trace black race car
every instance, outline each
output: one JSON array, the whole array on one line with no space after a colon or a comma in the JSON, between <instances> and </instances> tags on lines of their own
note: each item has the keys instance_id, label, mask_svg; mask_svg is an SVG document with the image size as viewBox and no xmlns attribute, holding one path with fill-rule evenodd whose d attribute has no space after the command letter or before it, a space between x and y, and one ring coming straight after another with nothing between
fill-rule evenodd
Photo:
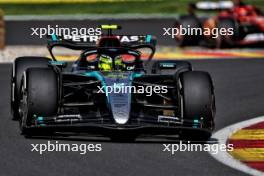
<instances>
[{"instance_id":1,"label":"black race car","mask_svg":"<svg viewBox=\"0 0 264 176\"><path fill-rule=\"evenodd\" d=\"M105 135L120 140L134 139L139 135L179 135L182 139L195 140L208 140L214 128L215 100L213 83L209 73L202 71L193 71L190 63L185 61L161 60L151 60L155 51L155 41L151 35L139 36L131 42L120 42L120 36L112 35L112 30L116 25L104 26L108 31L108 35L102 35L96 44L73 42L54 35L48 39L48 46L52 59L44 57L20 57L14 60L11 86L12 90L11 102L13 114L13 118L19 120L22 134L26 136L40 136L89 134ZM71 70L67 71L65 62L57 61L53 53L54 47L63 47L81 51L79 58L73 65ZM151 51L147 57L144 51ZM120 92L113 92L115 87ZM124 92L122 88L127 88Z\"/></svg>"}]
</instances>

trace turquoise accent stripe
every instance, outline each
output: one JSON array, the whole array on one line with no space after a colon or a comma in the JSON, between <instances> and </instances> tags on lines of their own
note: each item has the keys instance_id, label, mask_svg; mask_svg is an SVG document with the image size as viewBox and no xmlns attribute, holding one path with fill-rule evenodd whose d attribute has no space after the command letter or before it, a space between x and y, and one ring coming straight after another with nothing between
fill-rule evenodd
<instances>
[{"instance_id":1,"label":"turquoise accent stripe","mask_svg":"<svg viewBox=\"0 0 264 176\"><path fill-rule=\"evenodd\" d=\"M192 121L195 123L199 123L199 120L196 119Z\"/></svg>"},{"instance_id":2,"label":"turquoise accent stripe","mask_svg":"<svg viewBox=\"0 0 264 176\"><path fill-rule=\"evenodd\" d=\"M53 65L64 65L66 63L63 61L50 61L49 63Z\"/></svg>"},{"instance_id":3,"label":"turquoise accent stripe","mask_svg":"<svg viewBox=\"0 0 264 176\"><path fill-rule=\"evenodd\" d=\"M142 76L144 74L140 73L132 73L130 77L130 81L132 82L134 78L137 78Z\"/></svg>"},{"instance_id":4,"label":"turquoise accent stripe","mask_svg":"<svg viewBox=\"0 0 264 176\"><path fill-rule=\"evenodd\" d=\"M194 125L193 123L193 128L198 128L199 126L199 120L198 119L194 119L193 121Z\"/></svg>"},{"instance_id":5,"label":"turquoise accent stripe","mask_svg":"<svg viewBox=\"0 0 264 176\"><path fill-rule=\"evenodd\" d=\"M38 117L37 118L37 122L41 124L42 122L43 124L43 119L45 119L41 116L40 116Z\"/></svg>"},{"instance_id":6,"label":"turquoise accent stripe","mask_svg":"<svg viewBox=\"0 0 264 176\"><path fill-rule=\"evenodd\" d=\"M146 38L146 42L149 43L151 42L152 36L153 35L147 35Z\"/></svg>"},{"instance_id":7,"label":"turquoise accent stripe","mask_svg":"<svg viewBox=\"0 0 264 176\"><path fill-rule=\"evenodd\" d=\"M51 38L52 36L52 41L57 41L58 40L56 35L55 34L52 34Z\"/></svg>"}]
</instances>

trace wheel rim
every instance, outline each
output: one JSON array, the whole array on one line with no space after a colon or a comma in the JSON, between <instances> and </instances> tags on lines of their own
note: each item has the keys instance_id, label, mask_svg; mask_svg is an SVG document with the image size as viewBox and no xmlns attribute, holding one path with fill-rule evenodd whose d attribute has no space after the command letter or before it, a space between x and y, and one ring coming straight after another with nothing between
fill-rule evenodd
<instances>
[{"instance_id":1,"label":"wheel rim","mask_svg":"<svg viewBox=\"0 0 264 176\"><path fill-rule=\"evenodd\" d=\"M183 121L184 112L183 105L184 107L183 102L183 97L181 93L182 88L182 84L179 78L179 84L178 82L179 86L180 94L179 93L180 97L180 110L181 118Z\"/></svg>"},{"instance_id":2,"label":"wheel rim","mask_svg":"<svg viewBox=\"0 0 264 176\"><path fill-rule=\"evenodd\" d=\"M23 129L26 125L26 118L28 113L27 110L27 95L28 97L24 82L23 80L21 90L21 95L22 95L20 100L19 107L19 114L21 118L20 119L20 128L23 133Z\"/></svg>"}]
</instances>

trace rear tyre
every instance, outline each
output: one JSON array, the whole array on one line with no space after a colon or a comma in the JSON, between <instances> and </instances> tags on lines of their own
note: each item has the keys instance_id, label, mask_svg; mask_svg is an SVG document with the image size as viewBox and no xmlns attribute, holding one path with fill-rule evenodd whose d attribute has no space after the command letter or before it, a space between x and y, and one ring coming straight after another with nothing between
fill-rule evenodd
<instances>
[{"instance_id":1,"label":"rear tyre","mask_svg":"<svg viewBox=\"0 0 264 176\"><path fill-rule=\"evenodd\" d=\"M198 18L192 15L187 15L189 16L181 16L177 22L175 24L175 28L180 29L180 25L183 28L187 29L191 28L192 29L197 28L202 29L202 26ZM177 35L175 36L178 46L182 47L189 46L195 46L199 45L200 42L202 38L201 35L189 35L185 34L187 35Z\"/></svg>"},{"instance_id":2,"label":"rear tyre","mask_svg":"<svg viewBox=\"0 0 264 176\"><path fill-rule=\"evenodd\" d=\"M22 83L23 83L21 90L21 95L20 112L22 117L20 121L21 131L23 135L28 135L27 127L31 125L35 121L34 117L43 117L54 116L57 114L58 106L58 79L56 74L54 70L50 68L28 68L23 77Z\"/></svg>"},{"instance_id":3,"label":"rear tyre","mask_svg":"<svg viewBox=\"0 0 264 176\"><path fill-rule=\"evenodd\" d=\"M13 119L16 120L20 119L19 118L19 112L18 112L20 96L21 83L23 72L27 70L26 69L30 68L39 67L48 67L48 63L50 60L50 59L43 57L20 57L15 59L12 70L11 83L11 110L13 115Z\"/></svg>"},{"instance_id":4,"label":"rear tyre","mask_svg":"<svg viewBox=\"0 0 264 176\"><path fill-rule=\"evenodd\" d=\"M180 81L182 89L181 90L181 99L182 101L181 106L182 112L181 112L183 119L190 120L195 121L193 120L198 120L203 123L203 127L211 131L214 127L215 105L214 90L212 80L210 76L207 72L197 71L188 71L190 72L185 72L181 74ZM193 140L205 141L209 139L211 135L210 133L192 134L188 132L183 132L182 136L186 139Z\"/></svg>"},{"instance_id":5,"label":"rear tyre","mask_svg":"<svg viewBox=\"0 0 264 176\"><path fill-rule=\"evenodd\" d=\"M221 19L222 18L218 19L217 24L218 29L222 29L222 28L227 30L233 29L233 34L231 35L220 35L216 38L215 43L215 47L218 48L227 48L234 47L236 43L237 39L239 35L239 30L236 23L234 19L229 18L225 18Z\"/></svg>"}]
</instances>

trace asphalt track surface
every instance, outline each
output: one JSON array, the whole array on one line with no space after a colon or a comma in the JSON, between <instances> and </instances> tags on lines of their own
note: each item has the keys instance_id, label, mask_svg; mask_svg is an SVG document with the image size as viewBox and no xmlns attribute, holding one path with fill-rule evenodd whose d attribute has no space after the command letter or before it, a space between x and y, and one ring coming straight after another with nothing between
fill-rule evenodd
<instances>
[{"instance_id":1,"label":"asphalt track surface","mask_svg":"<svg viewBox=\"0 0 264 176\"><path fill-rule=\"evenodd\" d=\"M42 175L92 175L96 176L109 175L166 175L170 176L179 175L200 175L205 176L212 175L216 176L229 175L245 175L245 174L230 168L216 161L206 152L178 152L174 155L162 151L164 141L157 139L140 139L139 142L131 143L114 143L106 139L88 138L82 138L56 139L63 143L75 143L79 144L84 143L102 143L103 152L91 152L81 156L78 152L52 152L41 155L35 152L31 152L31 144L42 143L47 143L47 139L27 139L20 135L18 123L11 120L9 100L10 92L10 84L11 64L1 64L0 67L0 116L1 120L0 127L0 176L16 176L25 175L29 176ZM195 69L200 70L206 70L210 72L213 78L215 87L217 111L216 120L216 128L219 129L231 124L262 115L264 114L264 60L243 59L245 60L217 60L191 61ZM177 143L177 141L166 141L170 143Z\"/></svg>"}]
</instances>

